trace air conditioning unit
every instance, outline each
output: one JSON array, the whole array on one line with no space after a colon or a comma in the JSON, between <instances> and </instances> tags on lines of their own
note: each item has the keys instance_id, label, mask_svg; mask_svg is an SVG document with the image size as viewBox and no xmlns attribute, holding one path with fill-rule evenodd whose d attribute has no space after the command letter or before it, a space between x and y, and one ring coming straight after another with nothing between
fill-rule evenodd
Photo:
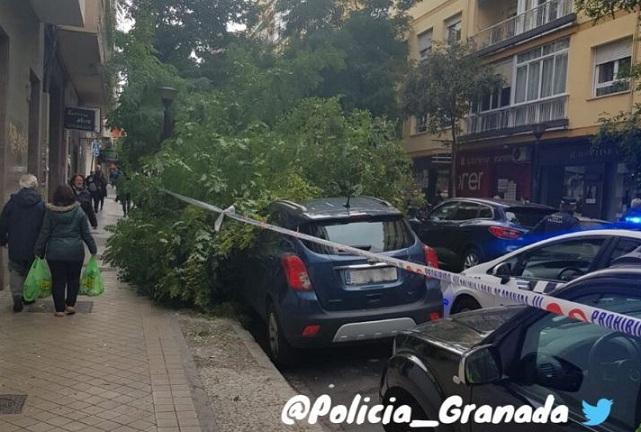
<instances>
[{"instance_id":1,"label":"air conditioning unit","mask_svg":"<svg viewBox=\"0 0 641 432\"><path fill-rule=\"evenodd\" d=\"M531 150L529 147L521 146L519 147L515 147L512 152L513 161L516 162L529 162L531 159Z\"/></svg>"}]
</instances>

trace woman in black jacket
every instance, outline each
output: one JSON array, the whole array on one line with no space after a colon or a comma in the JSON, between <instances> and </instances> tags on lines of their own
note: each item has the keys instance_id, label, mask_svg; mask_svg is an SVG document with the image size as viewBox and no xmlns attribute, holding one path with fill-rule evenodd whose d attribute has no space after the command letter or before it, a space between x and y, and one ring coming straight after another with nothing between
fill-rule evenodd
<instances>
[{"instance_id":1,"label":"woman in black jacket","mask_svg":"<svg viewBox=\"0 0 641 432\"><path fill-rule=\"evenodd\" d=\"M78 202L86 214L92 227L95 229L97 228L97 220L95 212L92 203L92 198L90 193L85 185L85 180L83 176L79 174L72 177L71 183L71 187L74 193L76 201Z\"/></svg>"},{"instance_id":2,"label":"woman in black jacket","mask_svg":"<svg viewBox=\"0 0 641 432\"><path fill-rule=\"evenodd\" d=\"M90 233L86 215L77 202L71 187L63 185L57 188L53 197L53 203L48 205L43 221L42 227L34 248L34 254L41 258L46 258L52 275L52 291L55 307L55 317L62 317L66 314L70 315L75 313L75 306L79 289L81 272L85 255L85 243L94 257L97 253L96 243Z\"/></svg>"}]
</instances>

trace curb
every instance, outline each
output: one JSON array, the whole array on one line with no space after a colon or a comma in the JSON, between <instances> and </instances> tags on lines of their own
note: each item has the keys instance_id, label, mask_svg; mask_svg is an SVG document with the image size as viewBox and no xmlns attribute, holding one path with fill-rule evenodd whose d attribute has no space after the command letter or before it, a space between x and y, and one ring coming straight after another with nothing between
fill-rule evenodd
<instances>
[{"instance_id":1,"label":"curb","mask_svg":"<svg viewBox=\"0 0 641 432\"><path fill-rule=\"evenodd\" d=\"M200 409L198 415L203 432L215 431L230 432L245 430L261 425L263 432L295 431L300 432L322 432L326 430L320 423L312 425L302 422L292 426L287 426L281 422L281 411L288 400L299 393L284 377L253 337L238 321L228 317L212 319L187 313L179 313L175 315L181 332L185 331L183 317L187 319L188 326L202 322L207 329L207 322L217 328L226 329L228 337L222 337L220 342L204 342L204 345L192 345L192 336L185 333L180 339L188 353L184 354L185 359L189 358L191 364L184 366L189 375L194 374L192 389L194 401L198 400L198 405L209 404L203 411L202 420ZM225 349L225 344L234 344L236 348L221 353L220 362L213 365L207 365L207 358L218 358L217 350ZM235 420L236 416L243 416L247 409L252 409L257 408L242 419ZM232 357L241 354L243 357ZM202 357L204 364L200 365ZM234 364L236 358L239 364Z\"/></svg>"},{"instance_id":2,"label":"curb","mask_svg":"<svg viewBox=\"0 0 641 432\"><path fill-rule=\"evenodd\" d=\"M283 395L283 401L287 401L290 397L299 393L286 379L276 367L268 356L249 331L242 327L240 323L234 320L229 320L235 332L242 341L256 362L262 367L270 371L274 380L281 381L290 389L291 395ZM320 422L314 425L304 424L303 427L306 432L324 432L328 430ZM282 428L287 428L284 424Z\"/></svg>"},{"instance_id":3,"label":"curb","mask_svg":"<svg viewBox=\"0 0 641 432\"><path fill-rule=\"evenodd\" d=\"M193 359L192 353L184 337L178 318L178 314L174 313L170 315L172 324L171 328L174 334L174 337L181 350L184 371L189 383L191 393L200 426L203 432L213 432L218 430L212 403L206 390L202 384L198 370Z\"/></svg>"}]
</instances>

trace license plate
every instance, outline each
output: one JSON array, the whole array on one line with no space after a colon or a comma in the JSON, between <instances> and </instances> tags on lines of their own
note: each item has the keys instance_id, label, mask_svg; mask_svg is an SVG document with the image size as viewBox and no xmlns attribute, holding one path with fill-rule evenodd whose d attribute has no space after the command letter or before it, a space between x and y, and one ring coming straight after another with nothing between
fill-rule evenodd
<instances>
[{"instance_id":1,"label":"license plate","mask_svg":"<svg viewBox=\"0 0 641 432\"><path fill-rule=\"evenodd\" d=\"M346 283L349 285L362 285L366 284L397 281L398 277L397 269L394 267L386 267L382 268L370 269L348 270L346 273Z\"/></svg>"}]
</instances>

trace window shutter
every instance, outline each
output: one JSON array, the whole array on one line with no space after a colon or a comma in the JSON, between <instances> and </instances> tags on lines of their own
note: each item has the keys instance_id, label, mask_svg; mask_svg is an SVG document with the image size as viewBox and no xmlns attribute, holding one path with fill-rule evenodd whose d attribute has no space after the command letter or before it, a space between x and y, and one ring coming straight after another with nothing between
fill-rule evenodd
<instances>
[{"instance_id":1,"label":"window shutter","mask_svg":"<svg viewBox=\"0 0 641 432\"><path fill-rule=\"evenodd\" d=\"M623 58L631 56L631 39L627 38L600 46L596 48L595 59L596 57L596 64L601 64L617 60Z\"/></svg>"},{"instance_id":2,"label":"window shutter","mask_svg":"<svg viewBox=\"0 0 641 432\"><path fill-rule=\"evenodd\" d=\"M426 50L430 48L432 45L432 30L428 30L428 31L422 33L418 35L418 48L421 53Z\"/></svg>"}]
</instances>

